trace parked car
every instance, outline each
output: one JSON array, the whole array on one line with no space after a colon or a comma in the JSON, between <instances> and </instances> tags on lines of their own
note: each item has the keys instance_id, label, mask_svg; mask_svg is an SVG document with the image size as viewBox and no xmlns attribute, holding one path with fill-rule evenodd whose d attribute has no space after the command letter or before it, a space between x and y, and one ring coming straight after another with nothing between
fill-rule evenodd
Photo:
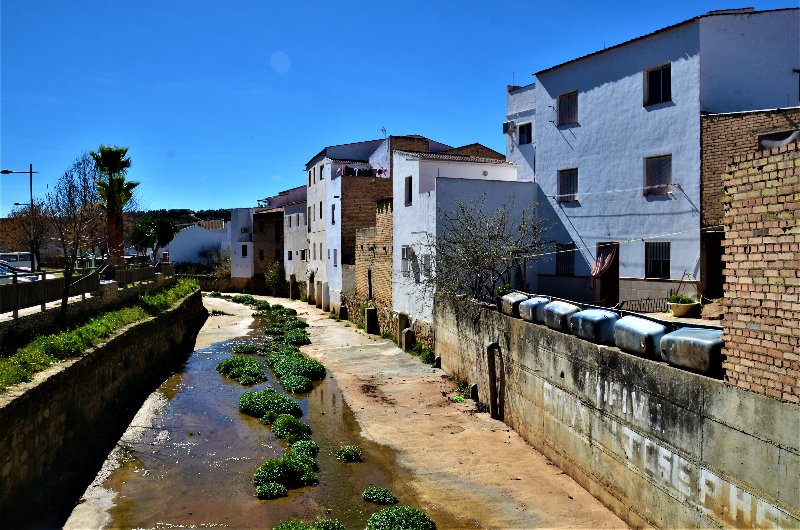
<instances>
[{"instance_id":1,"label":"parked car","mask_svg":"<svg viewBox=\"0 0 800 530\"><path fill-rule=\"evenodd\" d=\"M37 274L33 273L28 269L17 267L3 260L0 260L0 284L13 283L13 276L16 275L19 282L25 282L36 281L39 277Z\"/></svg>"},{"instance_id":2,"label":"parked car","mask_svg":"<svg viewBox=\"0 0 800 530\"><path fill-rule=\"evenodd\" d=\"M30 252L5 252L0 254L0 261L6 262L8 264L12 267L31 270L32 262Z\"/></svg>"}]
</instances>

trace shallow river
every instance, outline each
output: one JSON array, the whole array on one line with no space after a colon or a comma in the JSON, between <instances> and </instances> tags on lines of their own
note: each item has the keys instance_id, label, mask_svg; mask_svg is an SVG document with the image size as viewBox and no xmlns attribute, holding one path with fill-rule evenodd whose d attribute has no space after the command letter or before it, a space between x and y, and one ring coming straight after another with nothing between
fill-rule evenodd
<instances>
[{"instance_id":1,"label":"shallow river","mask_svg":"<svg viewBox=\"0 0 800 530\"><path fill-rule=\"evenodd\" d=\"M270 528L282 520L293 517L308 521L322 517L337 518L349 528L363 528L369 514L381 508L361 500L361 493L369 484L391 488L403 504L419 507L410 488L405 487L407 473L397 466L391 450L367 441L359 435L360 429L333 378L329 375L308 394L297 397L304 411L303 419L312 426L314 440L320 445L318 485L290 491L287 498L265 501L255 498L252 478L255 468L265 460L282 455L287 444L276 439L270 430L256 419L239 413L236 400L246 391L270 385L281 388L267 368L269 379L266 383L247 388L217 373L214 366L229 355L234 344L260 339L256 338L221 342L192 353L183 370L166 381L158 391L167 399L142 438L123 452L129 457L102 485L116 493L110 513L109 527L163 528L168 527L214 527L218 526ZM336 459L334 453L342 444L359 444L366 454L364 463L346 464ZM448 514L428 511L441 527L458 526Z\"/></svg>"}]
</instances>

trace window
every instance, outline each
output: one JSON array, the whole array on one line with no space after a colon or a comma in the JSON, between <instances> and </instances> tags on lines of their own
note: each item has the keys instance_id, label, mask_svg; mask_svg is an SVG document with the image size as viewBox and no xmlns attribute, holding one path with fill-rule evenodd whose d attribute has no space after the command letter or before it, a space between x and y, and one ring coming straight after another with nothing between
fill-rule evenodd
<instances>
[{"instance_id":1,"label":"window","mask_svg":"<svg viewBox=\"0 0 800 530\"><path fill-rule=\"evenodd\" d=\"M327 252L327 259L330 259L331 255L331 249L329 248Z\"/></svg>"},{"instance_id":2,"label":"window","mask_svg":"<svg viewBox=\"0 0 800 530\"><path fill-rule=\"evenodd\" d=\"M558 99L558 126L576 123L578 122L578 94L577 91L560 95Z\"/></svg>"},{"instance_id":3,"label":"window","mask_svg":"<svg viewBox=\"0 0 800 530\"><path fill-rule=\"evenodd\" d=\"M323 208L322 201L319 202L319 206L320 220L323 221L323 225L324 223L324 219L323 212L324 212Z\"/></svg>"},{"instance_id":4,"label":"window","mask_svg":"<svg viewBox=\"0 0 800 530\"><path fill-rule=\"evenodd\" d=\"M406 176L405 179L405 206L410 206L412 203L412 176Z\"/></svg>"},{"instance_id":5,"label":"window","mask_svg":"<svg viewBox=\"0 0 800 530\"><path fill-rule=\"evenodd\" d=\"M334 249L333 252L333 266L336 267L337 267L338 259L338 249Z\"/></svg>"},{"instance_id":6,"label":"window","mask_svg":"<svg viewBox=\"0 0 800 530\"><path fill-rule=\"evenodd\" d=\"M335 213L335 205L334 203L331 207L331 224L336 224Z\"/></svg>"},{"instance_id":7,"label":"window","mask_svg":"<svg viewBox=\"0 0 800 530\"><path fill-rule=\"evenodd\" d=\"M264 261L264 253L263 249L259 249L259 259L260 261Z\"/></svg>"},{"instance_id":8,"label":"window","mask_svg":"<svg viewBox=\"0 0 800 530\"><path fill-rule=\"evenodd\" d=\"M309 169L308 174L308 187L310 187L312 183L311 178L311 172Z\"/></svg>"},{"instance_id":9,"label":"window","mask_svg":"<svg viewBox=\"0 0 800 530\"><path fill-rule=\"evenodd\" d=\"M312 243L312 259L316 260L316 245L313 245Z\"/></svg>"},{"instance_id":10,"label":"window","mask_svg":"<svg viewBox=\"0 0 800 530\"><path fill-rule=\"evenodd\" d=\"M324 176L323 172L324 166L322 165L320 166L319 167L319 180L323 180Z\"/></svg>"},{"instance_id":11,"label":"window","mask_svg":"<svg viewBox=\"0 0 800 530\"><path fill-rule=\"evenodd\" d=\"M243 258L247 257L247 245L242 245L241 252L242 259Z\"/></svg>"},{"instance_id":12,"label":"window","mask_svg":"<svg viewBox=\"0 0 800 530\"><path fill-rule=\"evenodd\" d=\"M532 143L532 123L527 123L519 126L518 133L518 144L521 145L528 144Z\"/></svg>"},{"instance_id":13,"label":"window","mask_svg":"<svg viewBox=\"0 0 800 530\"><path fill-rule=\"evenodd\" d=\"M316 167L312 168L312 177L314 182L316 182Z\"/></svg>"},{"instance_id":14,"label":"window","mask_svg":"<svg viewBox=\"0 0 800 530\"><path fill-rule=\"evenodd\" d=\"M644 195L652 195L668 193L672 191L671 186L672 181L671 162L671 155L652 157L645 159Z\"/></svg>"},{"instance_id":15,"label":"window","mask_svg":"<svg viewBox=\"0 0 800 530\"><path fill-rule=\"evenodd\" d=\"M405 245L401 246L401 272L406 273L411 272L412 268L411 259L412 261L413 251L412 247Z\"/></svg>"},{"instance_id":16,"label":"window","mask_svg":"<svg viewBox=\"0 0 800 530\"><path fill-rule=\"evenodd\" d=\"M670 278L670 242L645 242L645 277L650 278L659 278L666 279Z\"/></svg>"},{"instance_id":17,"label":"window","mask_svg":"<svg viewBox=\"0 0 800 530\"><path fill-rule=\"evenodd\" d=\"M307 218L310 217L311 217L311 207L308 207L307 210L308 210L307 214ZM310 224L307 224L307 232L309 232L311 231Z\"/></svg>"},{"instance_id":18,"label":"window","mask_svg":"<svg viewBox=\"0 0 800 530\"><path fill-rule=\"evenodd\" d=\"M306 257L307 251L304 249L300 251L300 258L302 261L306 261Z\"/></svg>"},{"instance_id":19,"label":"window","mask_svg":"<svg viewBox=\"0 0 800 530\"><path fill-rule=\"evenodd\" d=\"M578 168L563 170L558 171L558 179L557 202L578 202Z\"/></svg>"},{"instance_id":20,"label":"window","mask_svg":"<svg viewBox=\"0 0 800 530\"><path fill-rule=\"evenodd\" d=\"M290 249L287 253L287 259L288 261L292 261L292 252Z\"/></svg>"},{"instance_id":21,"label":"window","mask_svg":"<svg viewBox=\"0 0 800 530\"><path fill-rule=\"evenodd\" d=\"M644 106L647 106L661 103L671 101L671 65L667 64L650 70L644 73Z\"/></svg>"},{"instance_id":22,"label":"window","mask_svg":"<svg viewBox=\"0 0 800 530\"><path fill-rule=\"evenodd\" d=\"M323 246L321 242L319 244L319 255L320 259L323 259Z\"/></svg>"},{"instance_id":23,"label":"window","mask_svg":"<svg viewBox=\"0 0 800 530\"><path fill-rule=\"evenodd\" d=\"M291 216L287 216L287 227L291 228L292 226L292 218Z\"/></svg>"},{"instance_id":24,"label":"window","mask_svg":"<svg viewBox=\"0 0 800 530\"><path fill-rule=\"evenodd\" d=\"M576 246L574 242L569 242L571 243L556 244L556 275L563 276L574 276L574 272L575 254Z\"/></svg>"}]
</instances>

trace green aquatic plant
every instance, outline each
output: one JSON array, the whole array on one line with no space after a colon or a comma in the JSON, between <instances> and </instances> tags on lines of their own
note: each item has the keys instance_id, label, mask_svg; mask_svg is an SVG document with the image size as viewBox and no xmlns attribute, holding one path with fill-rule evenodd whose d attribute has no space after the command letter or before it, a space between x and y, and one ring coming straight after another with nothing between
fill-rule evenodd
<instances>
[{"instance_id":1,"label":"green aquatic plant","mask_svg":"<svg viewBox=\"0 0 800 530\"><path fill-rule=\"evenodd\" d=\"M272 429L274 434L279 438L286 439L289 443L293 443L299 440L305 440L310 438L311 434L311 427L307 424L299 420L291 414L281 414L272 422Z\"/></svg>"},{"instance_id":2,"label":"green aquatic plant","mask_svg":"<svg viewBox=\"0 0 800 530\"><path fill-rule=\"evenodd\" d=\"M399 501L394 494L388 489L380 487L371 486L366 488L362 494L362 498L367 501L377 504L395 504Z\"/></svg>"},{"instance_id":3,"label":"green aquatic plant","mask_svg":"<svg viewBox=\"0 0 800 530\"><path fill-rule=\"evenodd\" d=\"M287 496L288 492L286 487L276 482L267 482L256 486L256 496L260 499L269 500Z\"/></svg>"},{"instance_id":4,"label":"green aquatic plant","mask_svg":"<svg viewBox=\"0 0 800 530\"><path fill-rule=\"evenodd\" d=\"M345 445L340 448L336 453L336 458L345 462L359 462L363 461L363 452L361 448L357 445Z\"/></svg>"},{"instance_id":5,"label":"green aquatic plant","mask_svg":"<svg viewBox=\"0 0 800 530\"><path fill-rule=\"evenodd\" d=\"M313 389L313 384L310 379L301 375L288 375L279 379L281 384L287 391L295 394L308 392Z\"/></svg>"},{"instance_id":6,"label":"green aquatic plant","mask_svg":"<svg viewBox=\"0 0 800 530\"><path fill-rule=\"evenodd\" d=\"M366 530L436 530L436 523L426 514L420 510L406 506L401 505L396 507L385 508L371 515L366 524Z\"/></svg>"},{"instance_id":7,"label":"green aquatic plant","mask_svg":"<svg viewBox=\"0 0 800 530\"><path fill-rule=\"evenodd\" d=\"M319 451L319 447L317 443L312 440L301 440L292 444L289 451L293 452L297 452L307 454L313 457L317 455Z\"/></svg>"},{"instance_id":8,"label":"green aquatic plant","mask_svg":"<svg viewBox=\"0 0 800 530\"><path fill-rule=\"evenodd\" d=\"M236 344L232 349L232 353L250 354L254 354L260 352L260 347L258 344L250 343L243 344Z\"/></svg>"},{"instance_id":9,"label":"green aquatic plant","mask_svg":"<svg viewBox=\"0 0 800 530\"><path fill-rule=\"evenodd\" d=\"M311 341L307 332L305 329L290 329L285 332L282 339L284 343L295 346L299 346L311 344Z\"/></svg>"},{"instance_id":10,"label":"green aquatic plant","mask_svg":"<svg viewBox=\"0 0 800 530\"><path fill-rule=\"evenodd\" d=\"M295 519L289 519L291 520L284 521L273 527L273 530L345 530L346 528L342 523L335 519L320 519L310 524L306 524L299 520Z\"/></svg>"},{"instance_id":11,"label":"green aquatic plant","mask_svg":"<svg viewBox=\"0 0 800 530\"><path fill-rule=\"evenodd\" d=\"M297 417L302 416L302 410L299 404L291 398L280 393L270 387L260 390L247 392L241 396L238 402L238 407L240 411L251 416L262 418L269 411L279 414L288 414Z\"/></svg>"},{"instance_id":12,"label":"green aquatic plant","mask_svg":"<svg viewBox=\"0 0 800 530\"><path fill-rule=\"evenodd\" d=\"M256 299L250 295L235 295L231 297L231 301L237 303L247 305L252 305L256 303Z\"/></svg>"},{"instance_id":13,"label":"green aquatic plant","mask_svg":"<svg viewBox=\"0 0 800 530\"><path fill-rule=\"evenodd\" d=\"M217 364L216 370L220 373L236 380L243 385L252 385L262 381L266 380L266 373L261 365L257 360L250 357L237 355L224 360Z\"/></svg>"}]
</instances>

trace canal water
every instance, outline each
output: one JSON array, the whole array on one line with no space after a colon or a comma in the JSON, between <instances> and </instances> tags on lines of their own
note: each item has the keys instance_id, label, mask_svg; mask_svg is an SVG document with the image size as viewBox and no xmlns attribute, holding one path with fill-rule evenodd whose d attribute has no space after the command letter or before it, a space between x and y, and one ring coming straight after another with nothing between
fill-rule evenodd
<instances>
[{"instance_id":1,"label":"canal water","mask_svg":"<svg viewBox=\"0 0 800 530\"><path fill-rule=\"evenodd\" d=\"M393 452L361 437L359 426L330 373L307 395L295 396L304 411L303 420L311 425L314 439L319 445L319 485L289 491L288 497L266 501L255 498L252 477L257 466L267 459L281 456L286 448L285 442L276 439L270 429L256 419L237 412L237 400L246 391L270 386L281 389L267 367L269 381L247 388L215 372L216 364L228 357L236 344L260 339L252 338L221 342L193 352L181 372L168 379L158 391L164 396L163 405L141 438L126 448L124 463L109 476L102 485L115 493L108 527L139 528L196 527L270 528L284 519L298 518L308 522L321 517L336 518L350 528L362 528L371 513L382 507L362 501L361 493L369 484L391 488L402 503L424 509L442 527L461 526L448 513L419 506L408 483L408 473L396 464ZM364 463L343 463L335 458L334 452L344 444L359 444L364 451Z\"/></svg>"}]
</instances>

